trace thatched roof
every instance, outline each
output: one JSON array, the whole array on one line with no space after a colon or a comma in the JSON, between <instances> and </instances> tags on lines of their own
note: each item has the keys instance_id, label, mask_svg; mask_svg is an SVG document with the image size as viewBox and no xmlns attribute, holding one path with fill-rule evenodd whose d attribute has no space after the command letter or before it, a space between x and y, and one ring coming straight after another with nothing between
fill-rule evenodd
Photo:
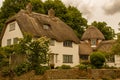
<instances>
[{"instance_id":1,"label":"thatched roof","mask_svg":"<svg viewBox=\"0 0 120 80\"><path fill-rule=\"evenodd\" d=\"M95 27L93 26L89 26L85 32L84 33L81 39L83 40L94 39L98 39L102 40L105 39L103 34Z\"/></svg>"},{"instance_id":2,"label":"thatched roof","mask_svg":"<svg viewBox=\"0 0 120 80\"><path fill-rule=\"evenodd\" d=\"M112 48L116 41L114 40L106 40L108 41L103 41L99 44L98 45L95 49L95 51L100 51L109 53L110 51L111 53ZM82 55L90 55L93 51L94 53L94 49L92 48L91 48L90 44L85 42L86 41L80 41L79 48L79 54Z\"/></svg>"},{"instance_id":3,"label":"thatched roof","mask_svg":"<svg viewBox=\"0 0 120 80\"><path fill-rule=\"evenodd\" d=\"M112 48L116 41L114 40L110 40L106 41L103 41L98 45L97 50L100 51L105 52L109 52L107 53L111 52Z\"/></svg>"},{"instance_id":4,"label":"thatched roof","mask_svg":"<svg viewBox=\"0 0 120 80\"><path fill-rule=\"evenodd\" d=\"M82 55L90 55L88 54L92 53L93 50L92 50L91 46L87 43L83 41L80 41L79 48L79 54Z\"/></svg>"},{"instance_id":5,"label":"thatched roof","mask_svg":"<svg viewBox=\"0 0 120 80\"><path fill-rule=\"evenodd\" d=\"M33 12L29 12L29 14L26 10L22 10L20 11L14 16L7 20L6 25L4 28L3 32L2 33L2 37L7 26L7 24L8 24L13 21L17 21L18 24L22 32L29 33L33 35L33 36L37 36L39 37L44 36L48 36L46 37L52 38L56 40L62 42L60 41L70 40L76 43L79 43L79 41L78 37L77 37L72 29L62 21L59 18L55 17L52 15L52 17L50 16L53 11L49 13L51 14L50 15L46 15ZM44 24L45 25L48 25L49 27L49 29L43 29Z\"/></svg>"}]
</instances>

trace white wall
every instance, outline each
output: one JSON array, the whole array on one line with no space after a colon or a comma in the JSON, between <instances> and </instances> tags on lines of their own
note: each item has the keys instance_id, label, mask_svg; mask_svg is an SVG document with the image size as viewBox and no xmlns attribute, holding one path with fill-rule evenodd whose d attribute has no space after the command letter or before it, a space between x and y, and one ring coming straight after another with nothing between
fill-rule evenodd
<instances>
[{"instance_id":1,"label":"white wall","mask_svg":"<svg viewBox=\"0 0 120 80\"><path fill-rule=\"evenodd\" d=\"M107 63L107 65L116 67L120 67L120 55L115 55L114 58L115 58L115 62L112 62L110 63L111 62Z\"/></svg>"},{"instance_id":2,"label":"white wall","mask_svg":"<svg viewBox=\"0 0 120 80\"><path fill-rule=\"evenodd\" d=\"M79 45L74 43L72 43L72 47L65 47L63 46L63 42L59 42L55 41L55 46L50 46L50 50L52 54L53 53L58 54L57 59L57 64L56 62L56 58L54 57L55 68L57 66L65 65L63 64L67 65L70 65L71 67L75 66L79 64L79 50L78 52L79 48ZM73 63L63 63L63 55L73 55Z\"/></svg>"},{"instance_id":3,"label":"white wall","mask_svg":"<svg viewBox=\"0 0 120 80\"><path fill-rule=\"evenodd\" d=\"M78 52L79 48L79 45L74 43L73 41L72 46L73 47L65 47L63 46L63 42L59 42L55 41L55 46L50 46L50 49L51 53L59 54L57 56L57 63L56 61L56 57L54 57L54 60L55 66L60 66L64 64L72 66L75 66L79 64L79 50ZM12 45L13 43L13 39L17 37L19 38L23 38L23 36L22 32L21 32L19 27L16 21L14 21L15 23L15 30L11 31L9 31L9 24L8 24L3 37L2 40L2 47L7 46L7 39L11 39L12 41ZM63 55L73 55L73 63L63 63Z\"/></svg>"},{"instance_id":4,"label":"white wall","mask_svg":"<svg viewBox=\"0 0 120 80\"><path fill-rule=\"evenodd\" d=\"M11 31L9 31L9 24L7 25L4 35L2 39L2 44L1 45L2 47L7 46L7 39L11 39L12 45L13 43L13 39L17 37L19 38L23 38L23 36L18 25L16 21L14 21L15 23L15 30Z\"/></svg>"}]
</instances>

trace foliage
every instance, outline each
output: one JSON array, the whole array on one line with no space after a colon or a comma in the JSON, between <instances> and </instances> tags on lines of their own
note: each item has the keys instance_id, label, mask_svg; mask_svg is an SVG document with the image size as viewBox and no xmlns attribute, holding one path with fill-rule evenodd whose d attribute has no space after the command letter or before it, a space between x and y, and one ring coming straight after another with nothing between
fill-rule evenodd
<instances>
[{"instance_id":1,"label":"foliage","mask_svg":"<svg viewBox=\"0 0 120 80\"><path fill-rule=\"evenodd\" d=\"M5 52L4 48L0 47L0 68L5 67L3 66L8 66L9 65L8 60L8 58Z\"/></svg>"},{"instance_id":2,"label":"foliage","mask_svg":"<svg viewBox=\"0 0 120 80\"><path fill-rule=\"evenodd\" d=\"M2 7L0 9L0 33L2 29L6 20L10 17L16 14L20 9L24 9L29 0L5 0L3 3Z\"/></svg>"},{"instance_id":3,"label":"foliage","mask_svg":"<svg viewBox=\"0 0 120 80\"><path fill-rule=\"evenodd\" d=\"M109 26L108 27L106 22L97 22L95 21L91 24L94 26L98 28L103 34L106 40L110 40L114 38L115 37L115 33L113 29Z\"/></svg>"},{"instance_id":4,"label":"foliage","mask_svg":"<svg viewBox=\"0 0 120 80\"><path fill-rule=\"evenodd\" d=\"M17 76L19 76L31 70L32 69L30 64L26 62L23 63L14 68L14 71Z\"/></svg>"},{"instance_id":5,"label":"foliage","mask_svg":"<svg viewBox=\"0 0 120 80\"><path fill-rule=\"evenodd\" d=\"M4 69L3 68L1 72L3 77L6 77L10 75L10 68L6 67Z\"/></svg>"},{"instance_id":6,"label":"foliage","mask_svg":"<svg viewBox=\"0 0 120 80\"><path fill-rule=\"evenodd\" d=\"M105 60L105 57L103 53L99 52L93 52L90 56L90 60L91 64L97 68L101 68L104 64Z\"/></svg>"},{"instance_id":7,"label":"foliage","mask_svg":"<svg viewBox=\"0 0 120 80\"><path fill-rule=\"evenodd\" d=\"M50 69L50 67L48 66L37 66L39 67L35 67L35 74L38 75L40 74L41 75L45 73L45 71Z\"/></svg>"},{"instance_id":8,"label":"foliage","mask_svg":"<svg viewBox=\"0 0 120 80\"><path fill-rule=\"evenodd\" d=\"M71 69L71 66L69 65L63 65L62 64L61 69Z\"/></svg>"},{"instance_id":9,"label":"foliage","mask_svg":"<svg viewBox=\"0 0 120 80\"><path fill-rule=\"evenodd\" d=\"M14 15L21 9L25 9L26 4L30 1L33 6L33 11L39 13L48 14L48 10L51 8L53 8L55 11L55 16L59 17L59 18L72 28L78 37L81 38L82 35L84 31L84 28L87 28L84 26L87 26L87 21L86 19L82 17L82 15L78 9L72 6L67 7L63 4L61 0L47 0L44 2L41 1L43 0L5 0L2 7L1 6L0 17L0 33L2 29L6 20L10 17Z\"/></svg>"},{"instance_id":10,"label":"foliage","mask_svg":"<svg viewBox=\"0 0 120 80\"><path fill-rule=\"evenodd\" d=\"M82 34L83 36L84 30L86 28L87 24L87 20L86 19L82 17L82 15L78 9L72 6L69 6L67 9L67 13L65 14L64 21L66 23L73 29L77 36L81 39Z\"/></svg>"},{"instance_id":11,"label":"foliage","mask_svg":"<svg viewBox=\"0 0 120 80\"><path fill-rule=\"evenodd\" d=\"M84 64L81 64L77 66L80 70L88 69L87 68L88 66Z\"/></svg>"},{"instance_id":12,"label":"foliage","mask_svg":"<svg viewBox=\"0 0 120 80\"><path fill-rule=\"evenodd\" d=\"M114 54L120 55L120 34L118 34L117 40L115 44L113 45L112 52Z\"/></svg>"}]
</instances>

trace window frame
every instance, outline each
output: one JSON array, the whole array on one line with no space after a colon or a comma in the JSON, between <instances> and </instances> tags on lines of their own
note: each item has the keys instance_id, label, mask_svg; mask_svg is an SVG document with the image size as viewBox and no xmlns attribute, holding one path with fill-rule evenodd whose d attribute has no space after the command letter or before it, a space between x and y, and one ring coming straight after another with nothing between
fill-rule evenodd
<instances>
[{"instance_id":1,"label":"window frame","mask_svg":"<svg viewBox=\"0 0 120 80\"><path fill-rule=\"evenodd\" d=\"M73 55L65 55L64 53L63 58L63 63L73 63Z\"/></svg>"},{"instance_id":2,"label":"window frame","mask_svg":"<svg viewBox=\"0 0 120 80\"><path fill-rule=\"evenodd\" d=\"M89 60L89 55L80 55L80 59L83 60Z\"/></svg>"},{"instance_id":3,"label":"window frame","mask_svg":"<svg viewBox=\"0 0 120 80\"><path fill-rule=\"evenodd\" d=\"M13 44L17 44L18 42L18 38L16 37L17 38L13 38Z\"/></svg>"},{"instance_id":4,"label":"window frame","mask_svg":"<svg viewBox=\"0 0 120 80\"><path fill-rule=\"evenodd\" d=\"M13 22L9 24L9 31L14 31L15 29L15 22Z\"/></svg>"},{"instance_id":5,"label":"window frame","mask_svg":"<svg viewBox=\"0 0 120 80\"><path fill-rule=\"evenodd\" d=\"M95 39L91 39L91 46L96 47L97 40Z\"/></svg>"},{"instance_id":6,"label":"window frame","mask_svg":"<svg viewBox=\"0 0 120 80\"><path fill-rule=\"evenodd\" d=\"M46 30L50 29L50 25L48 24L43 24L43 29Z\"/></svg>"},{"instance_id":7,"label":"window frame","mask_svg":"<svg viewBox=\"0 0 120 80\"><path fill-rule=\"evenodd\" d=\"M68 41L64 41L63 44L64 47L72 47L72 41L66 40Z\"/></svg>"},{"instance_id":8,"label":"window frame","mask_svg":"<svg viewBox=\"0 0 120 80\"><path fill-rule=\"evenodd\" d=\"M11 39L7 39L7 46L10 46L12 41Z\"/></svg>"},{"instance_id":9,"label":"window frame","mask_svg":"<svg viewBox=\"0 0 120 80\"><path fill-rule=\"evenodd\" d=\"M51 46L55 46L55 40L54 39L50 39L49 42L50 47Z\"/></svg>"}]
</instances>

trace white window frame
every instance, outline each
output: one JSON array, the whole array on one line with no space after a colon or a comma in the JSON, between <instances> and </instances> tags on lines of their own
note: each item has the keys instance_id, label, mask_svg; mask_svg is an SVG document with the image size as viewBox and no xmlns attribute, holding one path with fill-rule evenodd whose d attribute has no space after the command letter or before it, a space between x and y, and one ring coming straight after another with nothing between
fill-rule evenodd
<instances>
[{"instance_id":1,"label":"white window frame","mask_svg":"<svg viewBox=\"0 0 120 80\"><path fill-rule=\"evenodd\" d=\"M17 44L18 42L18 38L13 38L13 44Z\"/></svg>"},{"instance_id":2,"label":"white window frame","mask_svg":"<svg viewBox=\"0 0 120 80\"><path fill-rule=\"evenodd\" d=\"M11 45L11 41L12 43L11 39L7 39L7 46Z\"/></svg>"},{"instance_id":3,"label":"white window frame","mask_svg":"<svg viewBox=\"0 0 120 80\"><path fill-rule=\"evenodd\" d=\"M49 43L51 47L52 46L55 46L55 40L54 39L50 39Z\"/></svg>"},{"instance_id":4,"label":"white window frame","mask_svg":"<svg viewBox=\"0 0 120 80\"><path fill-rule=\"evenodd\" d=\"M45 24L43 25L43 29L47 30L51 27L49 25Z\"/></svg>"},{"instance_id":5,"label":"white window frame","mask_svg":"<svg viewBox=\"0 0 120 80\"><path fill-rule=\"evenodd\" d=\"M64 41L63 44L64 47L72 47L72 41Z\"/></svg>"},{"instance_id":6,"label":"white window frame","mask_svg":"<svg viewBox=\"0 0 120 80\"><path fill-rule=\"evenodd\" d=\"M11 31L15 30L15 22L13 22L9 24L9 31Z\"/></svg>"},{"instance_id":7,"label":"white window frame","mask_svg":"<svg viewBox=\"0 0 120 80\"><path fill-rule=\"evenodd\" d=\"M91 47L96 47L96 39L91 39Z\"/></svg>"},{"instance_id":8,"label":"white window frame","mask_svg":"<svg viewBox=\"0 0 120 80\"><path fill-rule=\"evenodd\" d=\"M73 63L73 55L63 55L63 63Z\"/></svg>"}]
</instances>

